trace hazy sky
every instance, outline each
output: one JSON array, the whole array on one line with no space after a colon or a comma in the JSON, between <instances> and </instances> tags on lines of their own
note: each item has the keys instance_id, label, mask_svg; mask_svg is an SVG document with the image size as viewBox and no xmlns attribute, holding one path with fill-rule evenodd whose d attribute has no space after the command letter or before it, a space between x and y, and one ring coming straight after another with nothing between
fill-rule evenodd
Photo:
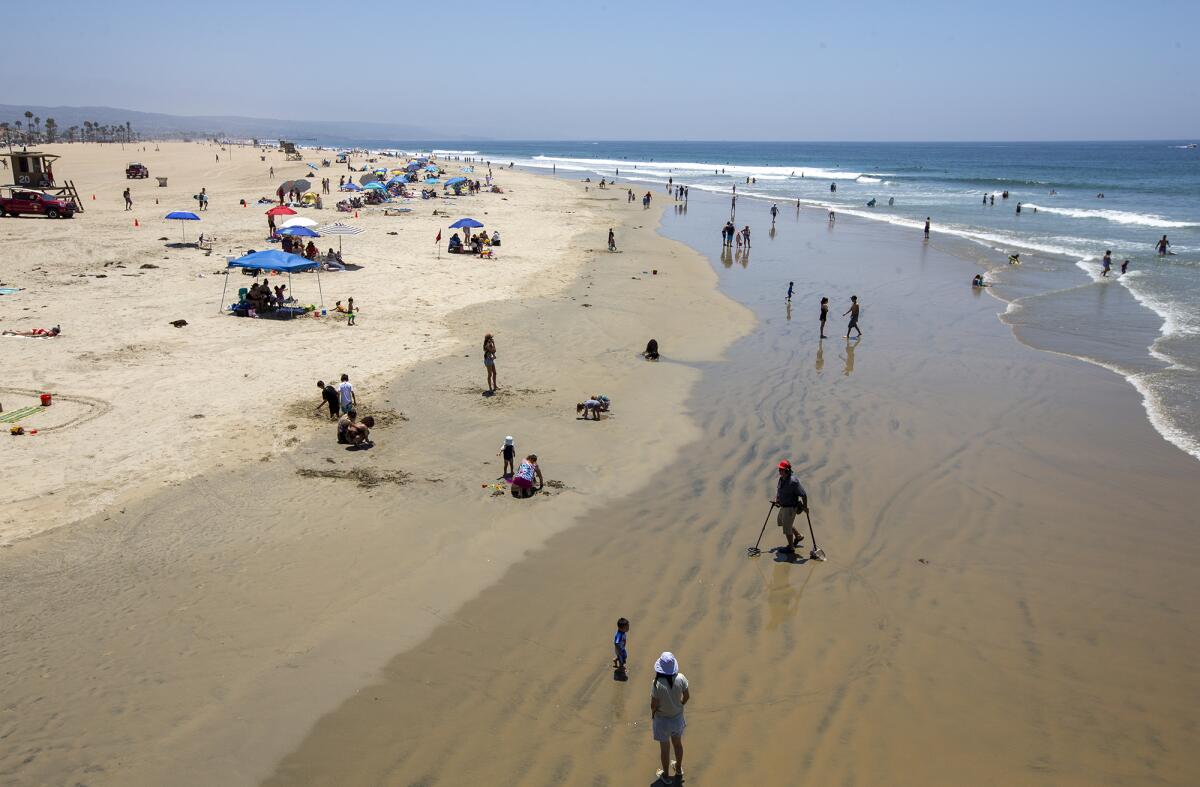
<instances>
[{"instance_id":1,"label":"hazy sky","mask_svg":"<svg viewBox=\"0 0 1200 787\"><path fill-rule=\"evenodd\" d=\"M332 118L391 121L501 138L600 139L936 140L1182 138L1200 136L1200 1L961 0L942 2L824 2L626 0L415 3L351 0L342 3L256 0L171 3L136 0L57 0L6 4L0 103L102 105L179 114L228 114L295 119Z\"/></svg>"}]
</instances>

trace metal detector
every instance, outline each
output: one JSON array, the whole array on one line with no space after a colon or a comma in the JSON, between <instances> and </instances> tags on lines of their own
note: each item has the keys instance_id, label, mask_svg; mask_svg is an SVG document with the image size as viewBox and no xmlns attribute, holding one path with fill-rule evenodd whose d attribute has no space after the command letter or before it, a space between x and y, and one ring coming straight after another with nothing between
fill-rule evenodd
<instances>
[{"instance_id":1,"label":"metal detector","mask_svg":"<svg viewBox=\"0 0 1200 787\"><path fill-rule=\"evenodd\" d=\"M810 517L808 507L806 504L805 509L806 519L807 519L813 546L809 555L810 559L821 561L826 561L826 556L824 550L819 547L816 542Z\"/></svg>"},{"instance_id":2,"label":"metal detector","mask_svg":"<svg viewBox=\"0 0 1200 787\"><path fill-rule=\"evenodd\" d=\"M748 557L758 557L761 553L760 547L761 539L765 533L765 529L776 504L773 501L765 519L759 536L754 546L748 547L746 551Z\"/></svg>"}]
</instances>

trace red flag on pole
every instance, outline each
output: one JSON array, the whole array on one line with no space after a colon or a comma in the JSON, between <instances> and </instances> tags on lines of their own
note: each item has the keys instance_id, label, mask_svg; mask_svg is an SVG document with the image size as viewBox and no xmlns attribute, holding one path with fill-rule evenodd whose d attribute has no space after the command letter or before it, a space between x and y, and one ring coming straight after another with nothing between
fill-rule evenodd
<instances>
[{"instance_id":1,"label":"red flag on pole","mask_svg":"<svg viewBox=\"0 0 1200 787\"><path fill-rule=\"evenodd\" d=\"M439 243L441 239L442 235L440 229L439 231L436 238L435 239L435 243Z\"/></svg>"}]
</instances>

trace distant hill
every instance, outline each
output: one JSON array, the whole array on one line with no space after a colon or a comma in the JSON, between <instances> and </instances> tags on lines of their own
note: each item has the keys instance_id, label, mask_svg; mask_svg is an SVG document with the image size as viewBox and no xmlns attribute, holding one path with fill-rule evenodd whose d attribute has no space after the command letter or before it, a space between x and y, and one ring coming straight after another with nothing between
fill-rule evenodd
<instances>
[{"instance_id":1,"label":"distant hill","mask_svg":"<svg viewBox=\"0 0 1200 787\"><path fill-rule=\"evenodd\" d=\"M24 112L29 111L43 120L53 118L59 129L82 125L86 121L106 125L132 124L133 132L144 138L174 138L186 136L196 138L224 137L274 139L280 137L301 142L319 140L328 142L387 141L471 139L471 135L464 136L405 124L350 121L302 121L232 116L181 116L105 107L40 106L0 104L0 122L26 122Z\"/></svg>"}]
</instances>

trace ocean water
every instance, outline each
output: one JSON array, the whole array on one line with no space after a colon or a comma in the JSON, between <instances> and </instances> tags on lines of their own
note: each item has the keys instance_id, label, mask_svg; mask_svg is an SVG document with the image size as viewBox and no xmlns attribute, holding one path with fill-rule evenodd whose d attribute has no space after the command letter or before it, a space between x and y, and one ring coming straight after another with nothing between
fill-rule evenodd
<instances>
[{"instance_id":1,"label":"ocean water","mask_svg":"<svg viewBox=\"0 0 1200 787\"><path fill-rule=\"evenodd\" d=\"M992 294L1010 303L1003 317L1020 340L1038 348L1080 357L1121 374L1141 393L1148 418L1166 439L1200 460L1200 149L1183 140L1110 143L757 143L735 142L520 142L430 143L418 149L480 158L568 177L617 177L619 184L666 197L662 187L669 180L729 200L736 186L738 223L769 224L769 206L778 203L780 210L819 209L897 225L904 232L920 232L927 215L932 220L933 242L955 249L964 260L964 282L983 266ZM1114 272L1102 278L1100 261L1106 249L1113 252ZM1154 245L1165 233L1173 254L1160 258ZM1006 264L1010 253L1021 253L1021 266ZM1121 261L1129 259L1129 274L1119 275Z\"/></svg>"}]
</instances>

